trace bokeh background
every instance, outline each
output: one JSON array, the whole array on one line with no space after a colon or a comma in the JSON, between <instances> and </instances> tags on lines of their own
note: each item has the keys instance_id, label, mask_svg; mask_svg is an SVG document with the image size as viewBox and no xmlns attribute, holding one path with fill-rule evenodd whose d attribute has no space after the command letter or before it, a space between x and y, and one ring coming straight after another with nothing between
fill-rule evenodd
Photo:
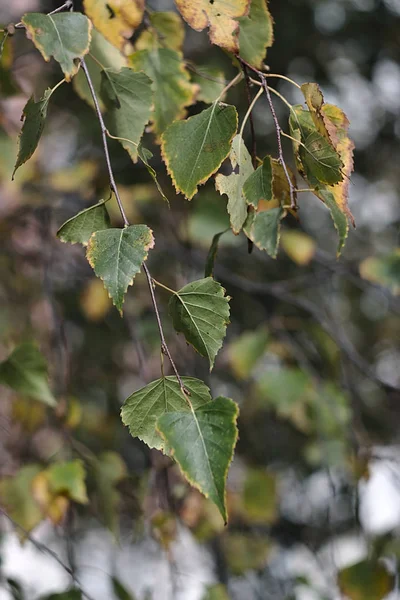
<instances>
[{"instance_id":1,"label":"bokeh background","mask_svg":"<svg viewBox=\"0 0 400 600\"><path fill-rule=\"evenodd\" d=\"M121 404L130 393L159 376L159 337L144 277L138 277L127 295L124 319L112 308L100 281L95 279L81 247L64 245L54 237L58 227L73 214L109 194L98 124L90 107L65 84L53 96L43 137L36 153L11 182L22 109L31 93L38 95L61 79L57 64L46 64L22 32L17 33L3 55L0 71L0 360L22 341L35 340L47 358L54 392L60 401L56 419L40 404L0 388L0 478L16 477L23 466L79 457L87 463L90 505L72 507L61 524L41 523L31 534L71 564L81 584L96 600L117 599L110 576L118 577L133 598L160 600L244 599L319 600L397 598L400 513L400 299L399 232L400 210L400 0L270 0L269 7L275 21L275 42L266 59L271 70L300 82L318 81L328 101L342 106L350 121L350 134L355 142L355 171L350 183L350 205L358 228L351 231L342 257L336 261L336 234L329 214L317 198L301 193L299 223L287 218L277 261L256 250L248 255L245 237L222 236L214 274L231 296L232 317L225 344L211 376L205 363L173 330L167 315L168 294L157 290L168 341L181 373L205 379L214 395L228 395L240 404L240 438L228 481L229 526L225 529L214 507L181 479L178 469L131 436L118 418ZM150 134L146 134L146 144L154 153L153 163L172 208L163 202L143 165L133 165L117 142L110 144L115 173L130 220L152 227L157 244L148 261L153 275L174 289L203 276L205 259L213 235L229 226L225 198L216 193L211 180L190 203L174 193ZM28 540L22 545L12 526L3 518L0 553L0 597L33 600L67 588L72 579L51 556L42 553ZM187 29L184 50L192 76L204 64L222 70L227 82L236 74L231 61L220 49L210 47L207 35ZM275 131L265 100L259 100L254 113L259 156L276 153ZM25 11L52 11L56 3L32 0L1 1L0 23L17 22ZM117 482L100 485L92 461L107 452L117 460L122 473ZM227 100L237 106L242 119L248 104L243 83L230 90ZM272 84L293 103L302 101L293 85L278 80ZM172 1L151 0L153 10L175 10ZM287 107L273 98L282 126L287 120ZM112 218L119 223L116 206L111 206ZM205 105L197 104L188 113L196 113Z\"/></svg>"}]
</instances>

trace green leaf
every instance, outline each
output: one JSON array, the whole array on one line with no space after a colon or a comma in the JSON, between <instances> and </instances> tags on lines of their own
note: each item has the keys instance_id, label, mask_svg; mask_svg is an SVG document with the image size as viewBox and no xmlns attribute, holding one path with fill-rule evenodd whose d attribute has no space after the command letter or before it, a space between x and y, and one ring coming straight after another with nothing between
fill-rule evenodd
<instances>
[{"instance_id":1,"label":"green leaf","mask_svg":"<svg viewBox=\"0 0 400 600\"><path fill-rule=\"evenodd\" d=\"M32 156L37 147L43 131L47 114L48 104L53 91L49 87L44 93L43 97L38 102L34 102L33 95L28 101L23 110L23 114L24 122L19 137L19 149L17 159L12 176L14 179L15 171Z\"/></svg>"},{"instance_id":2,"label":"green leaf","mask_svg":"<svg viewBox=\"0 0 400 600\"><path fill-rule=\"evenodd\" d=\"M200 113L182 122L175 122L165 131L162 137L162 153L167 169L178 192L182 192L189 200L196 194L198 185L206 182L209 178L219 167L230 151L231 141L237 129L237 113L235 108L220 102L217 102Z\"/></svg>"},{"instance_id":3,"label":"green leaf","mask_svg":"<svg viewBox=\"0 0 400 600\"><path fill-rule=\"evenodd\" d=\"M53 407L56 405L56 401L50 390L48 382L47 364L45 359L36 346L30 343L25 343L16 347L10 356L0 364L0 384L8 386L17 392L39 401Z\"/></svg>"},{"instance_id":4,"label":"green leaf","mask_svg":"<svg viewBox=\"0 0 400 600\"><path fill-rule=\"evenodd\" d=\"M257 209L260 201L270 201L273 197L273 177L271 156L266 156L262 165L259 166L246 180L243 186L243 194L248 205L250 205Z\"/></svg>"},{"instance_id":5,"label":"green leaf","mask_svg":"<svg viewBox=\"0 0 400 600\"><path fill-rule=\"evenodd\" d=\"M243 506L245 513L246 520L251 523L260 523L269 524L276 520L278 504L276 478L273 474L263 469L251 468L247 473L243 493Z\"/></svg>"},{"instance_id":6,"label":"green leaf","mask_svg":"<svg viewBox=\"0 0 400 600\"><path fill-rule=\"evenodd\" d=\"M101 96L107 108L106 123L110 133L120 138L127 138L119 141L135 162L137 159L139 142L143 134L144 128L150 117L153 95L151 86L152 82L145 73L136 73L128 67L123 67L119 73L110 69L102 71Z\"/></svg>"},{"instance_id":7,"label":"green leaf","mask_svg":"<svg viewBox=\"0 0 400 600\"><path fill-rule=\"evenodd\" d=\"M49 15L39 13L28 13L23 16L21 20L25 26L30 38L45 60L49 62L51 55L59 63L65 75L66 80L69 81L75 74L78 70L80 62L75 60L83 57L89 50L91 35L92 24L86 16L78 12L68 12Z\"/></svg>"},{"instance_id":8,"label":"green leaf","mask_svg":"<svg viewBox=\"0 0 400 600\"><path fill-rule=\"evenodd\" d=\"M215 185L220 194L226 194L228 198L227 210L230 216L231 227L235 235L239 233L247 217L247 205L243 193L243 186L246 181L253 172L253 169L251 157L240 134L233 138L232 145L229 157L232 167L232 173L227 176L218 173L215 179Z\"/></svg>"},{"instance_id":9,"label":"green leaf","mask_svg":"<svg viewBox=\"0 0 400 600\"><path fill-rule=\"evenodd\" d=\"M349 228L347 216L342 211L336 202L333 193L328 189L322 189L318 187L315 189L318 196L328 208L338 234L339 242L338 240L337 256L339 256L345 244L348 234Z\"/></svg>"},{"instance_id":10,"label":"green leaf","mask_svg":"<svg viewBox=\"0 0 400 600\"><path fill-rule=\"evenodd\" d=\"M63 495L76 502L82 504L88 504L88 499L86 491L85 478L86 476L84 464L81 460L77 459L72 461L58 462L51 464L44 472L48 483L49 491L52 495Z\"/></svg>"},{"instance_id":11,"label":"green leaf","mask_svg":"<svg viewBox=\"0 0 400 600\"><path fill-rule=\"evenodd\" d=\"M101 515L102 521L107 528L117 536L118 534L118 523L119 519L118 508L120 494L116 486L122 480L127 476L127 470L125 464L119 453L109 451L101 453L94 465L94 474L96 485L96 489L98 496L98 508Z\"/></svg>"},{"instance_id":12,"label":"green leaf","mask_svg":"<svg viewBox=\"0 0 400 600\"><path fill-rule=\"evenodd\" d=\"M203 600L229 600L229 596L227 590L225 586L221 584L216 584L207 588L206 592L202 599Z\"/></svg>"},{"instance_id":13,"label":"green leaf","mask_svg":"<svg viewBox=\"0 0 400 600\"><path fill-rule=\"evenodd\" d=\"M218 250L218 246L220 237L229 230L225 230L214 235L206 260L205 269L205 277L213 277L214 265Z\"/></svg>"},{"instance_id":14,"label":"green leaf","mask_svg":"<svg viewBox=\"0 0 400 600\"><path fill-rule=\"evenodd\" d=\"M277 207L259 212L251 212L248 217L244 226L244 230L248 238L261 250L265 250L272 258L276 258L278 250L280 233L280 224L286 213L281 207Z\"/></svg>"},{"instance_id":15,"label":"green leaf","mask_svg":"<svg viewBox=\"0 0 400 600\"><path fill-rule=\"evenodd\" d=\"M126 66L127 60L100 32L93 28L90 46L90 53L87 60L85 61L101 110L105 111L105 106L101 98L102 66L106 69L112 69L118 72L122 67ZM93 99L84 73L81 68L73 78L73 87L76 93L94 109Z\"/></svg>"},{"instance_id":16,"label":"green leaf","mask_svg":"<svg viewBox=\"0 0 400 600\"><path fill-rule=\"evenodd\" d=\"M124 300L124 296L129 286L133 284L134 277L140 270L141 265L147 258L148 252L154 245L154 239L151 230L145 225L134 225L121 229L113 228L93 233L88 243L87 252L87 259L98 277L103 280L105 286L113 303L122 315L122 307Z\"/></svg>"},{"instance_id":17,"label":"green leaf","mask_svg":"<svg viewBox=\"0 0 400 600\"><path fill-rule=\"evenodd\" d=\"M217 282L209 277L188 284L182 288L171 297L169 304L169 313L172 318L174 327L177 332L182 332L189 343L203 356L208 358L211 371L216 356L221 346L226 333L226 328L229 321L229 297L224 295L225 289Z\"/></svg>"},{"instance_id":18,"label":"green leaf","mask_svg":"<svg viewBox=\"0 0 400 600\"><path fill-rule=\"evenodd\" d=\"M13 600L25 600L25 595L23 591L22 587L18 581L12 578L7 578L7 584L10 590Z\"/></svg>"},{"instance_id":19,"label":"green leaf","mask_svg":"<svg viewBox=\"0 0 400 600\"><path fill-rule=\"evenodd\" d=\"M28 532L32 530L42 520L43 516L41 511L33 498L31 489L34 478L40 471L39 465L31 465L23 466L11 477L6 477L0 480L0 503L11 517Z\"/></svg>"},{"instance_id":20,"label":"green leaf","mask_svg":"<svg viewBox=\"0 0 400 600\"><path fill-rule=\"evenodd\" d=\"M127 591L127 589L122 584L116 577L112 577L112 582L113 590L115 597L119 600L134 600L134 597L132 593Z\"/></svg>"},{"instance_id":21,"label":"green leaf","mask_svg":"<svg viewBox=\"0 0 400 600\"><path fill-rule=\"evenodd\" d=\"M383 600L393 589L395 580L394 576L387 571L383 564L373 561L365 560L340 571L338 575L338 581L340 589L350 600Z\"/></svg>"},{"instance_id":22,"label":"green leaf","mask_svg":"<svg viewBox=\"0 0 400 600\"><path fill-rule=\"evenodd\" d=\"M192 82L199 87L199 91L197 95L197 100L209 104L213 103L218 98L219 98L226 85L225 76L223 71L217 67L212 66L205 64L207 65L196 65L194 71L191 76Z\"/></svg>"},{"instance_id":23,"label":"green leaf","mask_svg":"<svg viewBox=\"0 0 400 600\"><path fill-rule=\"evenodd\" d=\"M239 40L240 56L255 67L261 69L265 58L267 48L271 47L274 41L273 30L273 20L268 9L267 0L251 0L250 10L247 16L238 19L240 25Z\"/></svg>"},{"instance_id":24,"label":"green leaf","mask_svg":"<svg viewBox=\"0 0 400 600\"><path fill-rule=\"evenodd\" d=\"M186 479L202 493L216 504L225 522L227 521L225 483L237 438L237 431L236 422L238 414L238 406L229 398L219 397L214 400L188 412L176 412L164 414L157 420L157 427L171 449L174 458L179 465Z\"/></svg>"},{"instance_id":25,"label":"green leaf","mask_svg":"<svg viewBox=\"0 0 400 600\"><path fill-rule=\"evenodd\" d=\"M165 413L190 411L190 407L182 392L176 377L168 376L154 381L135 392L125 400L121 410L121 417L124 424L129 427L131 435L140 439L151 448L163 449L164 444L162 439L156 430L157 419ZM190 393L190 401L195 409L211 400L209 389L202 381L191 377L183 377L182 380L185 387Z\"/></svg>"},{"instance_id":26,"label":"green leaf","mask_svg":"<svg viewBox=\"0 0 400 600\"><path fill-rule=\"evenodd\" d=\"M172 122L185 116L186 112L185 108L194 102L195 87L191 84L189 75L184 65L182 54L169 48L155 48L136 52L128 58L134 71L144 71L153 82L152 86L154 93L154 110L151 118L154 126L154 130L157 136L161 135Z\"/></svg>"},{"instance_id":27,"label":"green leaf","mask_svg":"<svg viewBox=\"0 0 400 600\"><path fill-rule=\"evenodd\" d=\"M138 148L138 153L139 157L146 167L148 172L152 178L162 198L167 202L168 206L170 206L169 201L160 185L157 177L157 173L153 167L148 162L153 156L152 152L145 148L140 144Z\"/></svg>"},{"instance_id":28,"label":"green leaf","mask_svg":"<svg viewBox=\"0 0 400 600\"><path fill-rule=\"evenodd\" d=\"M147 15L151 26L140 35L135 44L136 50L150 50L157 46L174 50L181 51L183 45L185 33L184 25L180 16L176 12L167 11L165 12L153 12Z\"/></svg>"},{"instance_id":29,"label":"green leaf","mask_svg":"<svg viewBox=\"0 0 400 600\"><path fill-rule=\"evenodd\" d=\"M79 243L87 245L91 236L94 232L110 228L110 219L106 207L106 202L102 199L100 202L80 212L68 220L61 226L57 232L57 237L64 242L68 242L72 244Z\"/></svg>"}]
</instances>

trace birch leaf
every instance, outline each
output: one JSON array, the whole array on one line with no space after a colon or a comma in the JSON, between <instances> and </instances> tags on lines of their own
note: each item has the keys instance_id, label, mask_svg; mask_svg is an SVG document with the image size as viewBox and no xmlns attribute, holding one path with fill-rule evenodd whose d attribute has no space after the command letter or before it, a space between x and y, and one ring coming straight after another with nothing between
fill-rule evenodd
<instances>
[{"instance_id":1,"label":"birch leaf","mask_svg":"<svg viewBox=\"0 0 400 600\"><path fill-rule=\"evenodd\" d=\"M110 218L107 211L105 201L101 200L100 202L80 212L68 220L61 226L57 232L57 236L61 241L73 244L78 243L86 245L94 232L110 228Z\"/></svg>"},{"instance_id":2,"label":"birch leaf","mask_svg":"<svg viewBox=\"0 0 400 600\"><path fill-rule=\"evenodd\" d=\"M144 0L83 0L85 12L89 17L98 31L112 44L123 52L127 42L132 35L134 31L140 24L142 20L144 11Z\"/></svg>"},{"instance_id":3,"label":"birch leaf","mask_svg":"<svg viewBox=\"0 0 400 600\"><path fill-rule=\"evenodd\" d=\"M273 20L268 9L268 4L267 0L252 0L248 15L239 19L240 29L239 38L240 56L255 67L261 69L266 55L267 48L271 47L274 41L273 30Z\"/></svg>"}]
</instances>

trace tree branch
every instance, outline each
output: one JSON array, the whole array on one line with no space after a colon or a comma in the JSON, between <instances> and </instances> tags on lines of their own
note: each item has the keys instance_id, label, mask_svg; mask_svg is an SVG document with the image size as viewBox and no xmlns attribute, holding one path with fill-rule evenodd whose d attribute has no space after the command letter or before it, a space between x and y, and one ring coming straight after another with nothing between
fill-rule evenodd
<instances>
[{"instance_id":1,"label":"tree branch","mask_svg":"<svg viewBox=\"0 0 400 600\"><path fill-rule=\"evenodd\" d=\"M100 124L104 152L106 160L110 183L110 187L116 198L118 205L125 227L129 226L130 224L125 212L118 190L113 173L108 146L107 131L93 84L84 59L81 59L81 65L89 87L94 104L96 113ZM156 317L161 343L161 351L167 356L184 395L188 395L166 342L160 315L154 291L153 280L146 264L143 261L142 266L147 279L153 306Z\"/></svg>"}]
</instances>

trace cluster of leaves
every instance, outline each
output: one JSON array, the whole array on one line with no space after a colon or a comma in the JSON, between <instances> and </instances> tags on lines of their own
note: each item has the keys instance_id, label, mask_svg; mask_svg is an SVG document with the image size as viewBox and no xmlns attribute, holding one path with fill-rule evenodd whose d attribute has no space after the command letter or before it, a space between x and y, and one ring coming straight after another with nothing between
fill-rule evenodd
<instances>
[{"instance_id":1,"label":"cluster of leaves","mask_svg":"<svg viewBox=\"0 0 400 600\"><path fill-rule=\"evenodd\" d=\"M201 83L199 77L191 79L182 54L184 31L182 19L175 13L152 13L146 17L147 28L139 35L134 50L129 42L133 32L144 19L144 2L119 3L84 0L85 14L73 12L50 14L28 13L21 18L27 34L47 62L52 56L61 67L65 78L36 101L31 97L23 110L24 120L14 172L32 156L40 140L52 95L61 84L72 80L75 91L97 110L104 111L105 135L118 140L134 162L142 160L164 198L156 173L150 163L152 154L140 144L145 128L150 123L168 172L177 191L190 200L229 157L232 173L220 172L215 179L216 190L228 196L227 209L233 234L244 233L252 243L275 259L279 246L281 222L289 214L296 216L296 176L286 165L281 154L277 158L250 156L243 139L246 116L239 132L237 108L222 101L227 89L242 80L242 67L253 71L262 90L269 91L263 66L266 50L273 42L272 20L265 0L176 2L184 20L198 32L208 27L211 42L230 52L240 74L224 89L218 76ZM174 458L188 481L216 504L223 518L227 520L225 481L237 438L237 405L225 396L212 399L208 388L202 381L189 377L165 376L162 368L162 377L129 395L122 408L122 419L134 437ZM301 105L290 106L289 128L297 171L330 211L339 235L339 253L343 247L348 231L347 187L352 167L353 144L347 135L348 122L341 109L325 103L317 84L308 83L301 86L307 108ZM108 200L101 200L64 223L57 234L61 241L85 246L88 261L122 316L124 297L154 245L153 233L144 223L113 227L107 208ZM199 354L207 359L211 370L224 339L229 318L229 298L220 284L211 276L220 234L214 239L206 267L206 278L188 283L178 291L166 288L171 294L169 313L174 327ZM1 366L1 381L12 387L30 387L30 394L54 405L54 398L45 386L41 359L31 347L20 347ZM40 485L47 516L58 516L62 511L51 473L41 474ZM199 100L211 106L186 119L186 108ZM278 125L278 139L284 134Z\"/></svg>"}]
</instances>

